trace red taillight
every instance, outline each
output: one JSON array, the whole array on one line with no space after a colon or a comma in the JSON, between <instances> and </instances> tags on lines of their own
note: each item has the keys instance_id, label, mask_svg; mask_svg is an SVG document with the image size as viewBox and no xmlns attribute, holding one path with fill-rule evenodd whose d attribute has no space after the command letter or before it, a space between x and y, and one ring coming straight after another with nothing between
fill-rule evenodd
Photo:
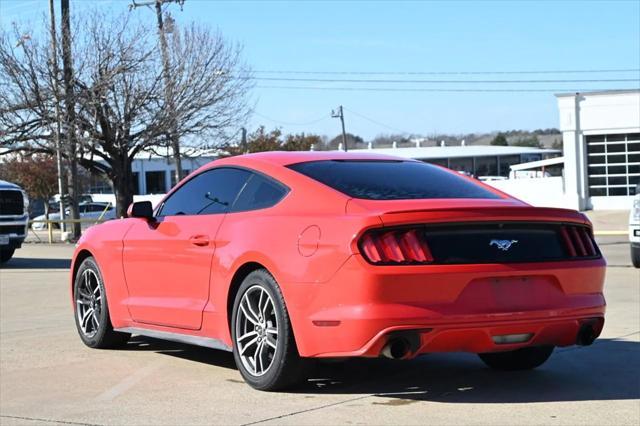
<instances>
[{"instance_id":1,"label":"red taillight","mask_svg":"<svg viewBox=\"0 0 640 426\"><path fill-rule=\"evenodd\" d=\"M561 237L564 243L570 257L590 257L598 255L598 253L590 231L586 228L578 226L563 226L560 230Z\"/></svg>"},{"instance_id":2,"label":"red taillight","mask_svg":"<svg viewBox=\"0 0 640 426\"><path fill-rule=\"evenodd\" d=\"M375 264L420 264L433 262L433 258L426 242L418 230L412 229L410 230L397 230L382 232L371 232L366 234L361 238L360 243L361 251L368 261Z\"/></svg>"}]
</instances>

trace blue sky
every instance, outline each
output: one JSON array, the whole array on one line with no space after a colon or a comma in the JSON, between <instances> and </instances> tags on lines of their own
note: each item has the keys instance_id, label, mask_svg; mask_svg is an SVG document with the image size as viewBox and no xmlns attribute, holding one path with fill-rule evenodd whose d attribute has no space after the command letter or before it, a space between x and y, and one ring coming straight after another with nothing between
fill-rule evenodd
<instances>
[{"instance_id":1,"label":"blue sky","mask_svg":"<svg viewBox=\"0 0 640 426\"><path fill-rule=\"evenodd\" d=\"M640 69L640 1L451 1L447 2L333 1L228 1L186 0L183 12L176 5L170 8L179 25L192 20L219 28L226 37L244 45L244 58L260 77L463 80L636 79L631 82L494 84L484 83L410 83L296 82L259 81L253 95L256 113L249 124L250 130L260 124L293 132L314 132L334 136L339 132L339 121L328 117L331 109L344 104L347 130L369 139L380 133L400 131L418 134L484 132L496 130L545 128L559 126L554 90L631 88L640 86L640 72L583 74L427 75L347 75L263 74L258 71L436 72ZM0 0L0 23L5 26L12 21L37 20L47 7L47 0ZM512 92L507 93L327 90L331 88L404 88L545 89L550 91L530 93ZM127 9L128 0L72 1L72 7L78 13L92 5L115 13ZM319 89L273 89L262 86L285 86L323 87ZM137 13L153 18L150 10L138 9Z\"/></svg>"}]
</instances>

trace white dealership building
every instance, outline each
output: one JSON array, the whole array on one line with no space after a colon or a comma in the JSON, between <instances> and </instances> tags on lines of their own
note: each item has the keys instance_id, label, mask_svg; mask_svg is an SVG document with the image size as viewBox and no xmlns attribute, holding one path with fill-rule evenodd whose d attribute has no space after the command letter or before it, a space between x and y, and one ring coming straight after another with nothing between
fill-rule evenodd
<instances>
[{"instance_id":1,"label":"white dealership building","mask_svg":"<svg viewBox=\"0 0 640 426\"><path fill-rule=\"evenodd\" d=\"M582 93L556 94L560 116L560 129L563 135L564 167L564 191L567 203L570 207L582 210L589 209L628 209L631 205L631 199L635 193L635 187L640 181L640 90L619 90Z\"/></svg>"}]
</instances>

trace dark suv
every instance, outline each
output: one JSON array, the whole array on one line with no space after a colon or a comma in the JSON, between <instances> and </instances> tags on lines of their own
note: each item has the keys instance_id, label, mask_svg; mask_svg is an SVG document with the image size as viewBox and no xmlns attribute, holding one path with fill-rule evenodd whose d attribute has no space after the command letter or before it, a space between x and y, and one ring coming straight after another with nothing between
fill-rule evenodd
<instances>
[{"instance_id":1,"label":"dark suv","mask_svg":"<svg viewBox=\"0 0 640 426\"><path fill-rule=\"evenodd\" d=\"M26 237L28 226L28 199L26 193L18 185L8 182L0 180L0 262L3 263L11 259L16 249L21 247L22 243Z\"/></svg>"}]
</instances>

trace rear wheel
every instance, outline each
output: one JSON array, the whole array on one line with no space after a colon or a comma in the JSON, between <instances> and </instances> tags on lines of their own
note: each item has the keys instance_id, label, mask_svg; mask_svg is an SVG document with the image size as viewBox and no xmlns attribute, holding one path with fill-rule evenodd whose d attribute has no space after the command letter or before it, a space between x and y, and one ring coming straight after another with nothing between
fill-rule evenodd
<instances>
[{"instance_id":1,"label":"rear wheel","mask_svg":"<svg viewBox=\"0 0 640 426\"><path fill-rule=\"evenodd\" d=\"M12 248L3 248L1 249L0 250L0 263L5 263L9 261L12 257L16 249Z\"/></svg>"},{"instance_id":2,"label":"rear wheel","mask_svg":"<svg viewBox=\"0 0 640 426\"><path fill-rule=\"evenodd\" d=\"M81 264L76 275L74 283L74 309L76 326L83 343L92 348L112 348L125 345L131 334L114 331L110 319L104 284L99 268L93 257L88 257Z\"/></svg>"},{"instance_id":3,"label":"rear wheel","mask_svg":"<svg viewBox=\"0 0 640 426\"><path fill-rule=\"evenodd\" d=\"M537 346L518 349L513 351L486 353L477 354L485 364L494 369L511 371L516 370L528 370L536 368L546 362L554 350L554 346Z\"/></svg>"},{"instance_id":4,"label":"rear wheel","mask_svg":"<svg viewBox=\"0 0 640 426\"><path fill-rule=\"evenodd\" d=\"M296 384L306 378L306 362L299 356L290 322L282 294L275 279L265 270L256 270L248 275L242 283L234 301L231 324L233 343L233 351L235 362L245 381L255 389L268 391L279 390Z\"/></svg>"}]
</instances>

